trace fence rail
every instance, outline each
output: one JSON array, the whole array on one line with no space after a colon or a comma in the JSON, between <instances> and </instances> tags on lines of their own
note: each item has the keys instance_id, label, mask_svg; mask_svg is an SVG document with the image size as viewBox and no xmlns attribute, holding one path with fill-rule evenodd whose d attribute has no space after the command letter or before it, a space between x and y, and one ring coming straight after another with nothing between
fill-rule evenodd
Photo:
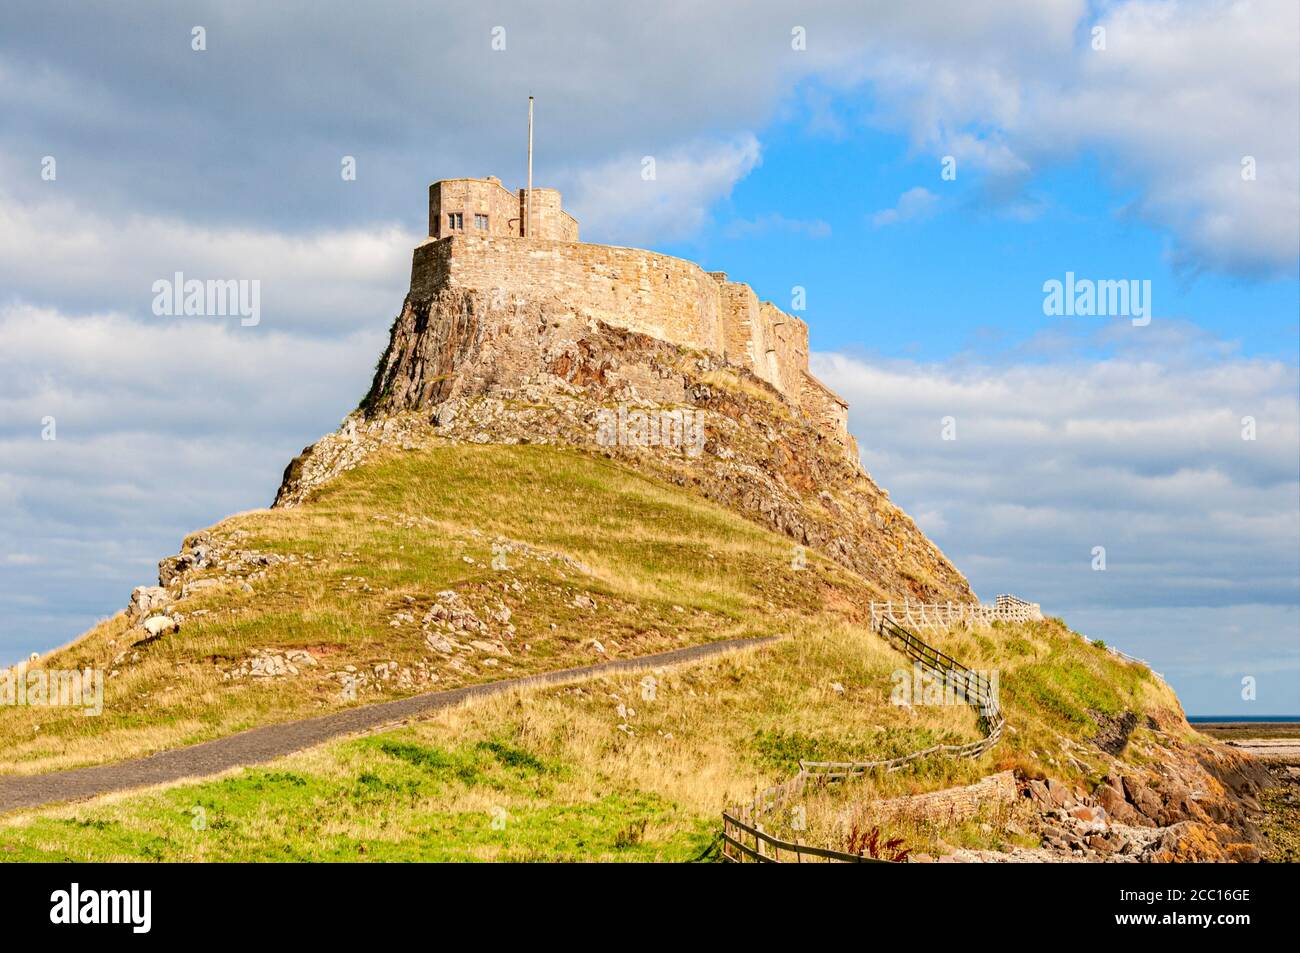
<instances>
[{"instance_id":1,"label":"fence rail","mask_svg":"<svg viewBox=\"0 0 1300 953\"><path fill-rule=\"evenodd\" d=\"M877 607L892 605L872 603L873 624L878 633L934 677L955 681L964 688L963 699L978 709L984 738L961 745L936 745L895 758L874 761L832 762L800 761L800 772L790 779L759 792L751 803L723 812L722 858L731 862L802 862L805 857L845 862L864 862L874 860L852 853L808 846L775 838L762 830L762 819L787 807L793 800L803 794L810 779L817 785L853 779L873 770L894 771L924 757L939 755L967 758L979 757L999 742L1005 725L993 684L983 676L925 642L894 619L885 608L877 614ZM780 852L793 856L793 860L783 860Z\"/></svg>"},{"instance_id":2,"label":"fence rail","mask_svg":"<svg viewBox=\"0 0 1300 953\"><path fill-rule=\"evenodd\" d=\"M870 604L870 625L877 630L883 620L889 619L913 629L944 630L956 625L986 625L996 621L1017 623L1043 620L1041 606L1010 594L998 594L993 604L981 603L964 603L874 602ZM1164 679L1146 660L1126 653L1112 646L1107 646L1107 650L1121 659L1146 666L1157 678Z\"/></svg>"},{"instance_id":3,"label":"fence rail","mask_svg":"<svg viewBox=\"0 0 1300 953\"><path fill-rule=\"evenodd\" d=\"M1106 650L1110 653L1126 661L1138 664L1144 666L1156 677L1165 682L1163 674L1153 669L1149 662L1144 659L1130 655L1112 646L1107 646Z\"/></svg>"},{"instance_id":4,"label":"fence rail","mask_svg":"<svg viewBox=\"0 0 1300 953\"><path fill-rule=\"evenodd\" d=\"M839 862L856 863L888 863L879 859L782 840L764 832L758 823L751 825L728 813L723 813L723 827L724 857L734 861L738 856L754 862L769 863L801 863L804 857L812 857ZM782 860L779 853L783 850L794 857L793 861ZM728 856L728 846L736 855ZM748 842L751 838L753 842L752 848Z\"/></svg>"},{"instance_id":5,"label":"fence rail","mask_svg":"<svg viewBox=\"0 0 1300 953\"><path fill-rule=\"evenodd\" d=\"M871 623L874 629L882 620L889 619L914 629L945 629L958 624L986 625L996 621L1019 622L1039 620L1043 618L1041 607L1011 595L998 595L993 604L952 602L941 603L897 602L870 603Z\"/></svg>"}]
</instances>

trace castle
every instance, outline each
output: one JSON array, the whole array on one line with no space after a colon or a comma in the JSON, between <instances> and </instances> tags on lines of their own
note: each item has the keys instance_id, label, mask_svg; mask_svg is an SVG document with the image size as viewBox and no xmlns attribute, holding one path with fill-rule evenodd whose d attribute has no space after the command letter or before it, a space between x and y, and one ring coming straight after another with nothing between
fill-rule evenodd
<instances>
[{"instance_id":1,"label":"castle","mask_svg":"<svg viewBox=\"0 0 1300 953\"><path fill-rule=\"evenodd\" d=\"M673 485L685 486L875 581L885 598L973 601L968 583L867 473L847 424L847 404L809 373L808 326L720 272L707 272L694 263L648 250L580 242L578 222L564 210L558 190L508 191L496 177L436 181L429 190L429 234L414 250L410 285L367 393L339 431L306 448L286 469L275 506L297 506L323 484L385 445L414 449L430 438L470 444L545 445L585 449Z\"/></svg>"},{"instance_id":2,"label":"castle","mask_svg":"<svg viewBox=\"0 0 1300 953\"><path fill-rule=\"evenodd\" d=\"M577 221L563 209L559 190L542 188L509 192L496 177L439 180L429 188L429 236L413 253L411 295L431 295L446 287L559 298L580 317L652 336L684 348L708 351L748 370L777 390L822 432L850 450L854 446L847 432L847 404L808 371L808 325L758 297L747 284L729 281L724 272L706 272L692 262L646 250L579 242Z\"/></svg>"}]
</instances>

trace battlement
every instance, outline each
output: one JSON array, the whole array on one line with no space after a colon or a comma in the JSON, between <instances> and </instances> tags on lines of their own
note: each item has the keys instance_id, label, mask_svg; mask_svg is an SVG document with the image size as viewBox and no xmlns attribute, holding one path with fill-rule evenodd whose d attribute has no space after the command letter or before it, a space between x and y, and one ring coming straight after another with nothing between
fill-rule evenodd
<instances>
[{"instance_id":1,"label":"battlement","mask_svg":"<svg viewBox=\"0 0 1300 953\"><path fill-rule=\"evenodd\" d=\"M457 235L487 235L507 237L525 237L578 242L578 222L563 209L560 191L548 188L520 189L517 194L506 189L499 178L489 176L484 178L464 178L443 180L433 183L429 190L429 237L442 238Z\"/></svg>"}]
</instances>

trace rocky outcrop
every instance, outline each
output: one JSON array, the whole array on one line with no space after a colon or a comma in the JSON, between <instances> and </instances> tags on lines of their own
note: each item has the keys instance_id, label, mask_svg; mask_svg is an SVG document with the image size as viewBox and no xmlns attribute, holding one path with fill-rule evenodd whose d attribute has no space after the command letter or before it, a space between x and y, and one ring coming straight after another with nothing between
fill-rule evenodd
<instances>
[{"instance_id":1,"label":"rocky outcrop","mask_svg":"<svg viewBox=\"0 0 1300 953\"><path fill-rule=\"evenodd\" d=\"M147 617L155 611L161 609L173 600L171 594L164 586L139 586L133 590L128 609L128 614L133 618L142 619Z\"/></svg>"},{"instance_id":2,"label":"rocky outcrop","mask_svg":"<svg viewBox=\"0 0 1300 953\"><path fill-rule=\"evenodd\" d=\"M1159 746L1160 758L1140 766L1115 760L1110 771L1088 794L1053 779L1024 781L1023 794L1038 813L1038 828L1046 849L1077 859L1158 862L1259 860L1264 842L1257 827L1262 811L1260 796L1274 781L1262 764L1217 745L1190 743L1183 739L1185 726L1171 722L1163 728L1153 722L1148 725ZM1096 746L1111 755L1115 737L1105 731ZM1111 726L1123 724L1127 735L1135 719L1119 718L1103 722ZM1045 859L1036 853L1019 859Z\"/></svg>"},{"instance_id":3,"label":"rocky outcrop","mask_svg":"<svg viewBox=\"0 0 1300 953\"><path fill-rule=\"evenodd\" d=\"M299 674L300 667L314 667L319 664L315 656L304 650L294 650L278 651L266 649L252 649L249 653L249 657L230 670L223 672L222 676L224 680L237 679L248 677L255 679L272 679Z\"/></svg>"},{"instance_id":4,"label":"rocky outcrop","mask_svg":"<svg viewBox=\"0 0 1300 953\"><path fill-rule=\"evenodd\" d=\"M999 824L1008 833L1038 835L1042 846L991 850L959 849L939 859L943 861L1002 862L1252 862L1261 860L1275 846L1261 828L1266 817L1262 801L1274 792L1275 779L1263 764L1221 745L1196 739L1179 712L1161 711L1158 718L1146 719L1136 744L1138 758L1124 761L1114 749L1114 733L1106 730L1092 742L1094 754L1104 752L1104 777L1088 791L1082 782L1050 777L1017 777L1018 798L1011 812L1002 812ZM944 805L956 805L955 820L990 806L1005 807L1006 797L973 798L979 784L900 800L939 806L942 821ZM1127 740L1140 719L1122 714L1110 718L1093 713L1103 729L1122 726ZM991 785L1006 774L987 777L981 784Z\"/></svg>"},{"instance_id":5,"label":"rocky outcrop","mask_svg":"<svg viewBox=\"0 0 1300 953\"><path fill-rule=\"evenodd\" d=\"M883 597L973 601L967 581L862 468L850 436L838 437L763 380L709 352L687 350L647 335L577 317L558 297L536 299L443 288L425 296L409 295L365 399L340 430L308 448L288 468L274 505L293 506L307 499L313 490L383 449L412 448L446 442L558 444L602 453L668 482L694 490L792 538L792 560L800 559L799 546L816 550L874 581Z\"/></svg>"},{"instance_id":6,"label":"rocky outcrop","mask_svg":"<svg viewBox=\"0 0 1300 953\"><path fill-rule=\"evenodd\" d=\"M238 530L225 534L210 530L193 534L184 540L180 552L159 561L159 585L138 586L133 590L126 612L133 641L129 649L119 652L112 661L111 677L117 676L117 666L138 662L142 656L139 650L181 631L186 617L206 614L207 609L191 609L187 600L206 591L232 587L248 595L254 591L252 583L266 578L268 570L282 563L298 563L300 556L258 552L241 546L248 533ZM314 557L305 554L300 560L310 562Z\"/></svg>"}]
</instances>

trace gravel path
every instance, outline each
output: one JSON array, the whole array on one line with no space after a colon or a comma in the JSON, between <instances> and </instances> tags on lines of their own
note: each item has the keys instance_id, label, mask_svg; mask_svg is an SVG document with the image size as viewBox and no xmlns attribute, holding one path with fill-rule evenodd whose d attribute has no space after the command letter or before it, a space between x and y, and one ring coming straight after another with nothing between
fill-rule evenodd
<instances>
[{"instance_id":1,"label":"gravel path","mask_svg":"<svg viewBox=\"0 0 1300 953\"><path fill-rule=\"evenodd\" d=\"M775 636L711 642L642 657L618 660L431 693L349 709L323 716L258 727L230 736L129 761L36 775L0 778L0 813L92 797L96 795L184 779L216 774L240 766L263 763L340 736L370 730L478 698L516 689L556 684L602 674L681 663L774 641Z\"/></svg>"}]
</instances>

